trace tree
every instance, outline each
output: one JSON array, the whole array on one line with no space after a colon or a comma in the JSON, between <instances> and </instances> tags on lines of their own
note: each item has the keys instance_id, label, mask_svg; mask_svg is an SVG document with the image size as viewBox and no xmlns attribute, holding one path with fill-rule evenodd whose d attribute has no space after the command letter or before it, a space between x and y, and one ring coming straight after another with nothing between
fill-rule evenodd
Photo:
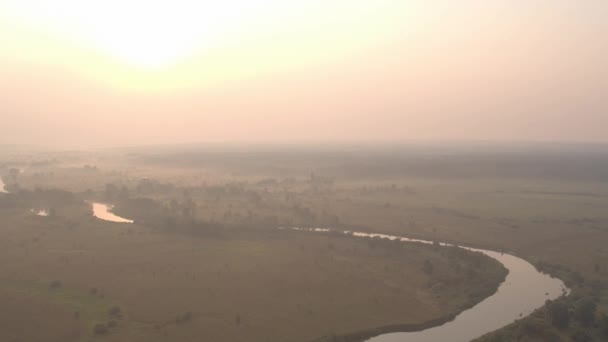
<instances>
[{"instance_id":1,"label":"tree","mask_svg":"<svg viewBox=\"0 0 608 342\"><path fill-rule=\"evenodd\" d=\"M568 307L565 303L560 301L556 302L550 302L547 306L549 316L553 325L559 328L564 328L568 327L570 320L570 315Z\"/></svg>"},{"instance_id":2,"label":"tree","mask_svg":"<svg viewBox=\"0 0 608 342\"><path fill-rule=\"evenodd\" d=\"M578 330L572 334L571 335L571 339L575 342L588 342L592 341L592 339L590 335L586 332L582 330Z\"/></svg>"},{"instance_id":3,"label":"tree","mask_svg":"<svg viewBox=\"0 0 608 342\"><path fill-rule=\"evenodd\" d=\"M600 330L601 334L605 337L608 337L608 316L604 314L603 313L600 323Z\"/></svg>"},{"instance_id":4,"label":"tree","mask_svg":"<svg viewBox=\"0 0 608 342\"><path fill-rule=\"evenodd\" d=\"M55 280L56 281L52 281L49 285L49 289L51 290L55 290L61 288L63 284L62 283L61 281Z\"/></svg>"},{"instance_id":5,"label":"tree","mask_svg":"<svg viewBox=\"0 0 608 342\"><path fill-rule=\"evenodd\" d=\"M93 329L93 333L96 335L104 335L108 333L108 330L105 324L99 323L95 325Z\"/></svg>"},{"instance_id":6,"label":"tree","mask_svg":"<svg viewBox=\"0 0 608 342\"><path fill-rule=\"evenodd\" d=\"M422 269L424 273L425 273L428 275L432 274L434 270L434 267L430 260L426 259L424 262Z\"/></svg>"},{"instance_id":7,"label":"tree","mask_svg":"<svg viewBox=\"0 0 608 342\"><path fill-rule=\"evenodd\" d=\"M128 188L126 186L122 186L118 194L118 199L122 200L126 200L129 199L130 195Z\"/></svg>"},{"instance_id":8,"label":"tree","mask_svg":"<svg viewBox=\"0 0 608 342\"><path fill-rule=\"evenodd\" d=\"M193 316L191 312L189 311L187 312L186 312L177 316L176 319L176 323L179 324L189 322L192 318Z\"/></svg>"},{"instance_id":9,"label":"tree","mask_svg":"<svg viewBox=\"0 0 608 342\"><path fill-rule=\"evenodd\" d=\"M574 311L576 319L580 322L585 326L589 325L595 321L595 317L596 309L597 308L596 304L592 299L588 298L584 298L577 301L575 307L575 311Z\"/></svg>"},{"instance_id":10,"label":"tree","mask_svg":"<svg viewBox=\"0 0 608 342\"><path fill-rule=\"evenodd\" d=\"M116 185L109 183L105 185L105 196L106 200L110 200L111 201L115 199L119 191L118 187Z\"/></svg>"},{"instance_id":11,"label":"tree","mask_svg":"<svg viewBox=\"0 0 608 342\"><path fill-rule=\"evenodd\" d=\"M117 306L113 306L113 307L109 309L108 314L109 316L114 317L118 317L122 316L122 312L121 308Z\"/></svg>"}]
</instances>

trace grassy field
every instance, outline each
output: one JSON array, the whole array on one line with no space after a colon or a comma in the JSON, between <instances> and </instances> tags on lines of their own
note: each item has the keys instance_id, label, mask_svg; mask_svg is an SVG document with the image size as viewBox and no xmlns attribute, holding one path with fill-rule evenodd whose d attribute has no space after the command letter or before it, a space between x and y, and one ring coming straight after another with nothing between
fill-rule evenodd
<instances>
[{"instance_id":1,"label":"grassy field","mask_svg":"<svg viewBox=\"0 0 608 342\"><path fill-rule=\"evenodd\" d=\"M602 150L545 149L539 152L495 151L481 153L405 150L323 151L300 150L286 151L262 150L257 152L200 150L156 151L113 151L94 154L54 155L35 155L26 160L13 158L13 165L31 165L14 183L25 189L59 188L117 204L116 211L139 222L158 234L170 232L193 232L188 221L203 221L215 229L250 228L257 232L277 226L331 227L407 235L513 252L525 258L544 270L565 279L573 289L573 295L567 299L570 312L575 312L579 302L592 297L597 308L594 325L582 326L575 321L567 328L556 328L543 310L505 330L508 337L488 336L488 340L541 340L570 341L581 329L592 340L602 340L602 319L608 312L608 210L608 159ZM68 209L57 208L59 215L71 215ZM43 199L39 206L51 205ZM456 286L453 295L461 289Z\"/></svg>"},{"instance_id":2,"label":"grassy field","mask_svg":"<svg viewBox=\"0 0 608 342\"><path fill-rule=\"evenodd\" d=\"M0 258L4 261L0 270L0 297L6 317L0 328L0 339L10 341L84 341L100 339L115 341L309 341L323 336L343 334L393 324L420 323L458 312L493 292L506 273L504 269L492 260L480 255L413 244L400 244L342 236L285 231L250 234L246 232L228 237L205 238L154 231L145 226L111 223L85 217L87 208L74 205L58 209L55 217L39 217L18 206L1 210L3 221L0 231ZM93 328L98 324L114 325L104 337L95 336ZM120 317L108 314L113 307L120 308ZM427 262L433 266L431 271L423 267Z\"/></svg>"}]
</instances>

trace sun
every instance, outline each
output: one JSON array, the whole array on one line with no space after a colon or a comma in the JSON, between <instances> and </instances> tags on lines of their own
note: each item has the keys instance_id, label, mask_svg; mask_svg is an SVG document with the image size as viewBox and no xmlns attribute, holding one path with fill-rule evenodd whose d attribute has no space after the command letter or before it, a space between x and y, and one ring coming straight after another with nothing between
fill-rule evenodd
<instances>
[{"instance_id":1,"label":"sun","mask_svg":"<svg viewBox=\"0 0 608 342\"><path fill-rule=\"evenodd\" d=\"M401 32L400 25L409 25L415 20L404 20L403 16L385 16L389 8L395 8L389 13L408 13L406 2L397 0L306 0L144 0L0 0L0 53L5 50L11 58L63 66L96 79L111 80L111 84L131 84L146 88L152 83L164 87L170 80L189 85L204 82L224 82L257 76L265 72L276 73L333 62L375 46Z\"/></svg>"},{"instance_id":2,"label":"sun","mask_svg":"<svg viewBox=\"0 0 608 342\"><path fill-rule=\"evenodd\" d=\"M229 13L229 7L218 4L214 5L210 3L191 1L174 2L168 1L109 1L99 7L99 11L95 13L83 7L82 13L86 11L89 22L80 22L79 26L87 28L85 40L89 40L99 48L111 55L133 65L150 68L163 66L177 62L181 59L193 54L196 50L208 48L226 37L229 29L234 29L238 22L237 18L238 12Z\"/></svg>"},{"instance_id":3,"label":"sun","mask_svg":"<svg viewBox=\"0 0 608 342\"><path fill-rule=\"evenodd\" d=\"M239 31L246 31L249 24L274 8L277 1L245 0L217 1L187 1L183 0L167 1L112 0L96 1L66 0L44 1L29 0L24 1L8 0L5 4L17 15L47 32L55 33L80 45L93 48L121 61L136 66L148 68L160 67L176 63L202 49L209 48L235 36Z\"/></svg>"}]
</instances>

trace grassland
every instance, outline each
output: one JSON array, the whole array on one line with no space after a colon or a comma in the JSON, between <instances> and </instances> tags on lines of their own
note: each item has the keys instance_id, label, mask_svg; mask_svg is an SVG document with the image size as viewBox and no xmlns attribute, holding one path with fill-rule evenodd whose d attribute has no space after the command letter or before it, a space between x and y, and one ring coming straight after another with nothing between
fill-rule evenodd
<instances>
[{"instance_id":1,"label":"grassland","mask_svg":"<svg viewBox=\"0 0 608 342\"><path fill-rule=\"evenodd\" d=\"M136 220L156 234L192 232L187 222L193 219L218 229L249 228L257 232L275 226L321 226L399 234L510 251L525 258L544 270L566 280L574 291L566 300L571 313L581 300L592 298L597 308L593 325L584 326L573 320L570 326L561 329L553 325L545 309L503 330L484 338L489 341L532 340L568 341L578 338L602 341L603 316L608 314L608 210L608 158L602 148L560 146L532 151L513 149L483 152L404 149L364 149L360 151L276 150L263 149L255 152L206 150L114 151L95 154L55 155L38 155L23 159L13 158L12 165L31 165L28 171L18 176L18 185L26 189L59 188L117 203L116 211Z\"/></svg>"},{"instance_id":2,"label":"grassland","mask_svg":"<svg viewBox=\"0 0 608 342\"><path fill-rule=\"evenodd\" d=\"M6 318L0 331L0 339L11 341L85 341L92 340L125 341L305 341L390 325L422 323L459 312L492 293L505 276L505 269L489 258L455 249L437 249L430 246L394 243L343 236L286 231L260 232L232 232L230 236L200 237L156 230L146 226L104 222L87 216L88 206L72 204L57 208L54 217L36 217L23 205L27 200L5 201L1 213L3 220L0 232L0 257L3 262L0 272L0 298ZM115 326L102 336L94 335L94 327L99 324ZM109 313L114 306L120 308L120 317ZM424 264L432 264L432 270L425 269Z\"/></svg>"}]
</instances>

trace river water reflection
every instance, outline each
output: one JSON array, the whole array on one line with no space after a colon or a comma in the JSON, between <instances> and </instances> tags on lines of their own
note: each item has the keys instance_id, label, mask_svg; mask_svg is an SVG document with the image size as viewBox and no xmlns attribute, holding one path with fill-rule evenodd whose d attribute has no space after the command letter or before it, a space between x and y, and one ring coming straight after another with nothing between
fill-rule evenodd
<instances>
[{"instance_id":1,"label":"river water reflection","mask_svg":"<svg viewBox=\"0 0 608 342\"><path fill-rule=\"evenodd\" d=\"M0 193L8 193L8 192L5 188L5 184L1 177L0 178Z\"/></svg>"},{"instance_id":2,"label":"river water reflection","mask_svg":"<svg viewBox=\"0 0 608 342\"><path fill-rule=\"evenodd\" d=\"M458 246L468 250L480 252L500 262L509 272L505 280L499 287L496 293L469 309L462 312L453 320L437 327L415 332L400 332L383 334L366 340L372 342L435 342L439 341L462 342L470 341L485 334L499 329L517 320L530 314L535 310L543 306L547 300L556 298L568 294L569 290L561 280L540 272L531 264L525 260L514 255L488 250ZM353 236L384 238L409 242L431 244L431 241L379 234L373 234L354 232ZM328 229L309 229L318 232L327 232ZM441 246L454 246L446 243L440 243Z\"/></svg>"},{"instance_id":3,"label":"river water reflection","mask_svg":"<svg viewBox=\"0 0 608 342\"><path fill-rule=\"evenodd\" d=\"M111 212L112 206L107 204L96 202L92 202L93 215L98 218L104 220L113 222L124 223L133 223L134 221L116 215Z\"/></svg>"}]
</instances>

